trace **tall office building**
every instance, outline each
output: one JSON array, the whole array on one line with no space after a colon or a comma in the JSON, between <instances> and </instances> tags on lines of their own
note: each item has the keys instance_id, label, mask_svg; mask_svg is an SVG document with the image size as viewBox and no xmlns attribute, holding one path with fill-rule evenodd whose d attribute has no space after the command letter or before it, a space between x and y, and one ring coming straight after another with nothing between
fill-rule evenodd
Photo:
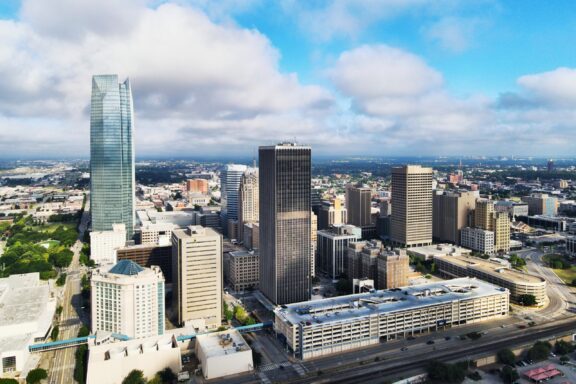
<instances>
[{"instance_id":1,"label":"tall office building","mask_svg":"<svg viewBox=\"0 0 576 384\"><path fill-rule=\"evenodd\" d=\"M433 238L443 242L447 242L459 245L461 237L460 233L463 228L471 225L470 220L471 214L476 206L477 192L465 191L459 192L438 192L433 195Z\"/></svg>"},{"instance_id":2,"label":"tall office building","mask_svg":"<svg viewBox=\"0 0 576 384\"><path fill-rule=\"evenodd\" d=\"M258 222L259 220L259 187L258 168L248 168L243 174L239 185L238 204L238 239L243 240L244 224Z\"/></svg>"},{"instance_id":3,"label":"tall office building","mask_svg":"<svg viewBox=\"0 0 576 384\"><path fill-rule=\"evenodd\" d=\"M432 244L432 213L433 209L432 198L432 182L433 172L432 168L426 168L415 164L392 168L392 203L391 226L391 240L395 243L407 247L428 245Z\"/></svg>"},{"instance_id":4,"label":"tall office building","mask_svg":"<svg viewBox=\"0 0 576 384\"><path fill-rule=\"evenodd\" d=\"M495 212L493 218L494 244L494 250L497 252L510 252L510 220L508 214L501 212Z\"/></svg>"},{"instance_id":5,"label":"tall office building","mask_svg":"<svg viewBox=\"0 0 576 384\"><path fill-rule=\"evenodd\" d=\"M555 216L557 215L558 201L557 197L552 197L547 194L540 193L536 193L529 196L522 197L522 200L528 204L529 215L538 215Z\"/></svg>"},{"instance_id":6,"label":"tall office building","mask_svg":"<svg viewBox=\"0 0 576 384\"><path fill-rule=\"evenodd\" d=\"M359 227L364 227L372 225L371 214L371 201L372 193L371 189L365 186L346 185L346 195L347 223Z\"/></svg>"},{"instance_id":7,"label":"tall office building","mask_svg":"<svg viewBox=\"0 0 576 384\"><path fill-rule=\"evenodd\" d=\"M92 332L103 331L122 334L131 338L144 338L154 336L163 335L165 327L164 280L162 272L157 265L150 268L144 268L130 260L121 260L110 269L106 268L97 269L92 273L91 284L91 296Z\"/></svg>"},{"instance_id":8,"label":"tall office building","mask_svg":"<svg viewBox=\"0 0 576 384\"><path fill-rule=\"evenodd\" d=\"M377 280L377 289L391 289L401 287L408 286L409 282L409 257L404 249L396 251L398 252L382 250L377 260L378 277Z\"/></svg>"},{"instance_id":9,"label":"tall office building","mask_svg":"<svg viewBox=\"0 0 576 384\"><path fill-rule=\"evenodd\" d=\"M319 212L318 219L318 229L320 230L327 229L335 225L342 225L347 223L347 209L343 206L342 202L339 198L335 198L335 199L327 201L323 201Z\"/></svg>"},{"instance_id":10,"label":"tall office building","mask_svg":"<svg viewBox=\"0 0 576 384\"><path fill-rule=\"evenodd\" d=\"M227 164L221 174L220 180L221 184L221 198L222 212L221 210L222 226L223 230L227 232L228 224L229 221L238 221L238 204L239 188L242 177L248 166L237 164Z\"/></svg>"},{"instance_id":11,"label":"tall office building","mask_svg":"<svg viewBox=\"0 0 576 384\"><path fill-rule=\"evenodd\" d=\"M92 77L91 117L90 123L91 141L91 171L90 207L92 222L92 230L97 231L107 231L112 230L112 224L125 224L127 240L133 237L134 221L134 204L135 182L133 139L133 112L132 95L129 80L119 84L117 75L97 75Z\"/></svg>"},{"instance_id":12,"label":"tall office building","mask_svg":"<svg viewBox=\"0 0 576 384\"><path fill-rule=\"evenodd\" d=\"M347 267L346 263L347 253L349 243L358 241L361 237L361 228L350 225L338 225L329 229L317 231L318 256L316 262L319 269L326 273L335 281L341 275L345 273Z\"/></svg>"},{"instance_id":13,"label":"tall office building","mask_svg":"<svg viewBox=\"0 0 576 384\"><path fill-rule=\"evenodd\" d=\"M494 201L486 199L478 199L476 202L476 207L474 213L474 227L489 231L493 231L494 227L493 216L494 218L495 208Z\"/></svg>"},{"instance_id":14,"label":"tall office building","mask_svg":"<svg viewBox=\"0 0 576 384\"><path fill-rule=\"evenodd\" d=\"M284 143L274 146L259 147L260 197L260 273L261 279L260 290L275 304L284 304L309 300L311 293L311 262L311 208L310 204L311 164L311 147L290 143Z\"/></svg>"},{"instance_id":15,"label":"tall office building","mask_svg":"<svg viewBox=\"0 0 576 384\"><path fill-rule=\"evenodd\" d=\"M223 280L222 257L222 236L212 229L199 226L191 226L185 229L177 229L172 232L172 253L173 303L174 311L177 315L178 324L185 325L191 325L199 331L216 328L221 325L222 315L222 300Z\"/></svg>"}]
</instances>

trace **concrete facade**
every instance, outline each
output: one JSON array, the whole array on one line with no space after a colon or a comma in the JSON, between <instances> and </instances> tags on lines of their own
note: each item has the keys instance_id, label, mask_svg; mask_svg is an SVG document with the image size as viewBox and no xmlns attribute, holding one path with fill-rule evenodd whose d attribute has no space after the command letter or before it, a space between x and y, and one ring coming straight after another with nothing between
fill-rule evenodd
<instances>
[{"instance_id":1,"label":"concrete facade","mask_svg":"<svg viewBox=\"0 0 576 384\"><path fill-rule=\"evenodd\" d=\"M91 303L92 333L102 331L120 334L133 338L144 338L163 334L165 327L165 305L164 301L165 291L163 274L159 267L144 268L129 260L122 260L111 268L100 268L93 271L91 281Z\"/></svg>"},{"instance_id":2,"label":"concrete facade","mask_svg":"<svg viewBox=\"0 0 576 384\"><path fill-rule=\"evenodd\" d=\"M180 229L173 231L172 237L173 287L173 301L174 311L177 315L177 323L182 324L191 324L199 331L220 327L222 318L222 301L223 279L222 256L222 236L212 229L199 226L191 226L186 229Z\"/></svg>"},{"instance_id":3,"label":"concrete facade","mask_svg":"<svg viewBox=\"0 0 576 384\"><path fill-rule=\"evenodd\" d=\"M438 192L433 195L433 236L437 241L453 243L459 246L461 237L460 232L463 228L469 225L470 215L476 206L477 192Z\"/></svg>"},{"instance_id":4,"label":"concrete facade","mask_svg":"<svg viewBox=\"0 0 576 384\"><path fill-rule=\"evenodd\" d=\"M90 232L90 257L97 265L114 264L117 262L116 257L115 250L126 245L126 230L124 224L114 224L112 230L106 231Z\"/></svg>"},{"instance_id":5,"label":"concrete facade","mask_svg":"<svg viewBox=\"0 0 576 384\"><path fill-rule=\"evenodd\" d=\"M509 310L509 291L476 279L462 278L453 280L403 288L397 291L378 291L345 296L309 302L296 303L275 309L274 330L285 337L287 347L297 358L306 359L363 347L379 343L381 339L389 340L464 324L471 324L506 317Z\"/></svg>"},{"instance_id":6,"label":"concrete facade","mask_svg":"<svg viewBox=\"0 0 576 384\"><path fill-rule=\"evenodd\" d=\"M252 357L252 351L239 332L232 330L228 330L222 332L199 335L196 341L196 354L202 366L203 377L207 380L251 371L255 368Z\"/></svg>"},{"instance_id":7,"label":"concrete facade","mask_svg":"<svg viewBox=\"0 0 576 384\"><path fill-rule=\"evenodd\" d=\"M419 246L432 244L433 208L432 197L432 184L433 170L416 165L407 165L405 166L392 168L392 203L391 226L391 239L393 243L407 247Z\"/></svg>"}]
</instances>

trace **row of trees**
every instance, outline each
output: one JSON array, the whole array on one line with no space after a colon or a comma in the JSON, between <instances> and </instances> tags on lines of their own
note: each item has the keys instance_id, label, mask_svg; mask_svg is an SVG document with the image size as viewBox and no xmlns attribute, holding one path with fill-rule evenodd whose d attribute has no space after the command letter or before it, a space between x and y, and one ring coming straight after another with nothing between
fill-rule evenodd
<instances>
[{"instance_id":1,"label":"row of trees","mask_svg":"<svg viewBox=\"0 0 576 384\"><path fill-rule=\"evenodd\" d=\"M169 368L165 368L164 370L157 372L155 376L152 379L148 380L145 378L143 372L140 370L133 370L126 376L122 382L122 384L171 384L177 382L177 375Z\"/></svg>"}]
</instances>

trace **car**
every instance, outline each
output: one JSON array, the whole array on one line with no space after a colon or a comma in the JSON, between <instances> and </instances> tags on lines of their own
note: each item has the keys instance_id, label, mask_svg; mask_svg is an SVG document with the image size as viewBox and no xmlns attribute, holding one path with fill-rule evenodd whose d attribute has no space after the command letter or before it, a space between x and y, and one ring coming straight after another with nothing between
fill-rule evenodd
<instances>
[{"instance_id":1,"label":"car","mask_svg":"<svg viewBox=\"0 0 576 384\"><path fill-rule=\"evenodd\" d=\"M413 336L409 336L408 335L407 340L411 341L417 339Z\"/></svg>"},{"instance_id":2,"label":"car","mask_svg":"<svg viewBox=\"0 0 576 384\"><path fill-rule=\"evenodd\" d=\"M401 351L406 351L409 349L407 347L403 347L402 346Z\"/></svg>"},{"instance_id":3,"label":"car","mask_svg":"<svg viewBox=\"0 0 576 384\"><path fill-rule=\"evenodd\" d=\"M447 336L446 335L445 340L449 341L447 340L451 340L451 336Z\"/></svg>"},{"instance_id":4,"label":"car","mask_svg":"<svg viewBox=\"0 0 576 384\"><path fill-rule=\"evenodd\" d=\"M430 340L425 343L429 345L435 344L435 341L434 340Z\"/></svg>"}]
</instances>

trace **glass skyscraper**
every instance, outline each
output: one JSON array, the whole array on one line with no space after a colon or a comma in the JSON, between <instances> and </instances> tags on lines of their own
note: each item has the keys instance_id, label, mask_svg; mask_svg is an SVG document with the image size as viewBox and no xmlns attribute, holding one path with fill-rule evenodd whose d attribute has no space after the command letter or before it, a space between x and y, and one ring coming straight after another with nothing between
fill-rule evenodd
<instances>
[{"instance_id":1,"label":"glass skyscraper","mask_svg":"<svg viewBox=\"0 0 576 384\"><path fill-rule=\"evenodd\" d=\"M259 171L260 261L260 290L273 302L279 305L309 300L311 293L311 162L311 147L290 143L285 143L274 146L259 147Z\"/></svg>"},{"instance_id":2,"label":"glass skyscraper","mask_svg":"<svg viewBox=\"0 0 576 384\"><path fill-rule=\"evenodd\" d=\"M105 231L112 230L112 224L125 224L128 239L132 239L134 224L134 198L135 178L133 136L133 110L132 95L129 80L119 83L117 75L97 75L92 78L91 114L90 126L91 132L91 183L90 206L93 231Z\"/></svg>"}]
</instances>

